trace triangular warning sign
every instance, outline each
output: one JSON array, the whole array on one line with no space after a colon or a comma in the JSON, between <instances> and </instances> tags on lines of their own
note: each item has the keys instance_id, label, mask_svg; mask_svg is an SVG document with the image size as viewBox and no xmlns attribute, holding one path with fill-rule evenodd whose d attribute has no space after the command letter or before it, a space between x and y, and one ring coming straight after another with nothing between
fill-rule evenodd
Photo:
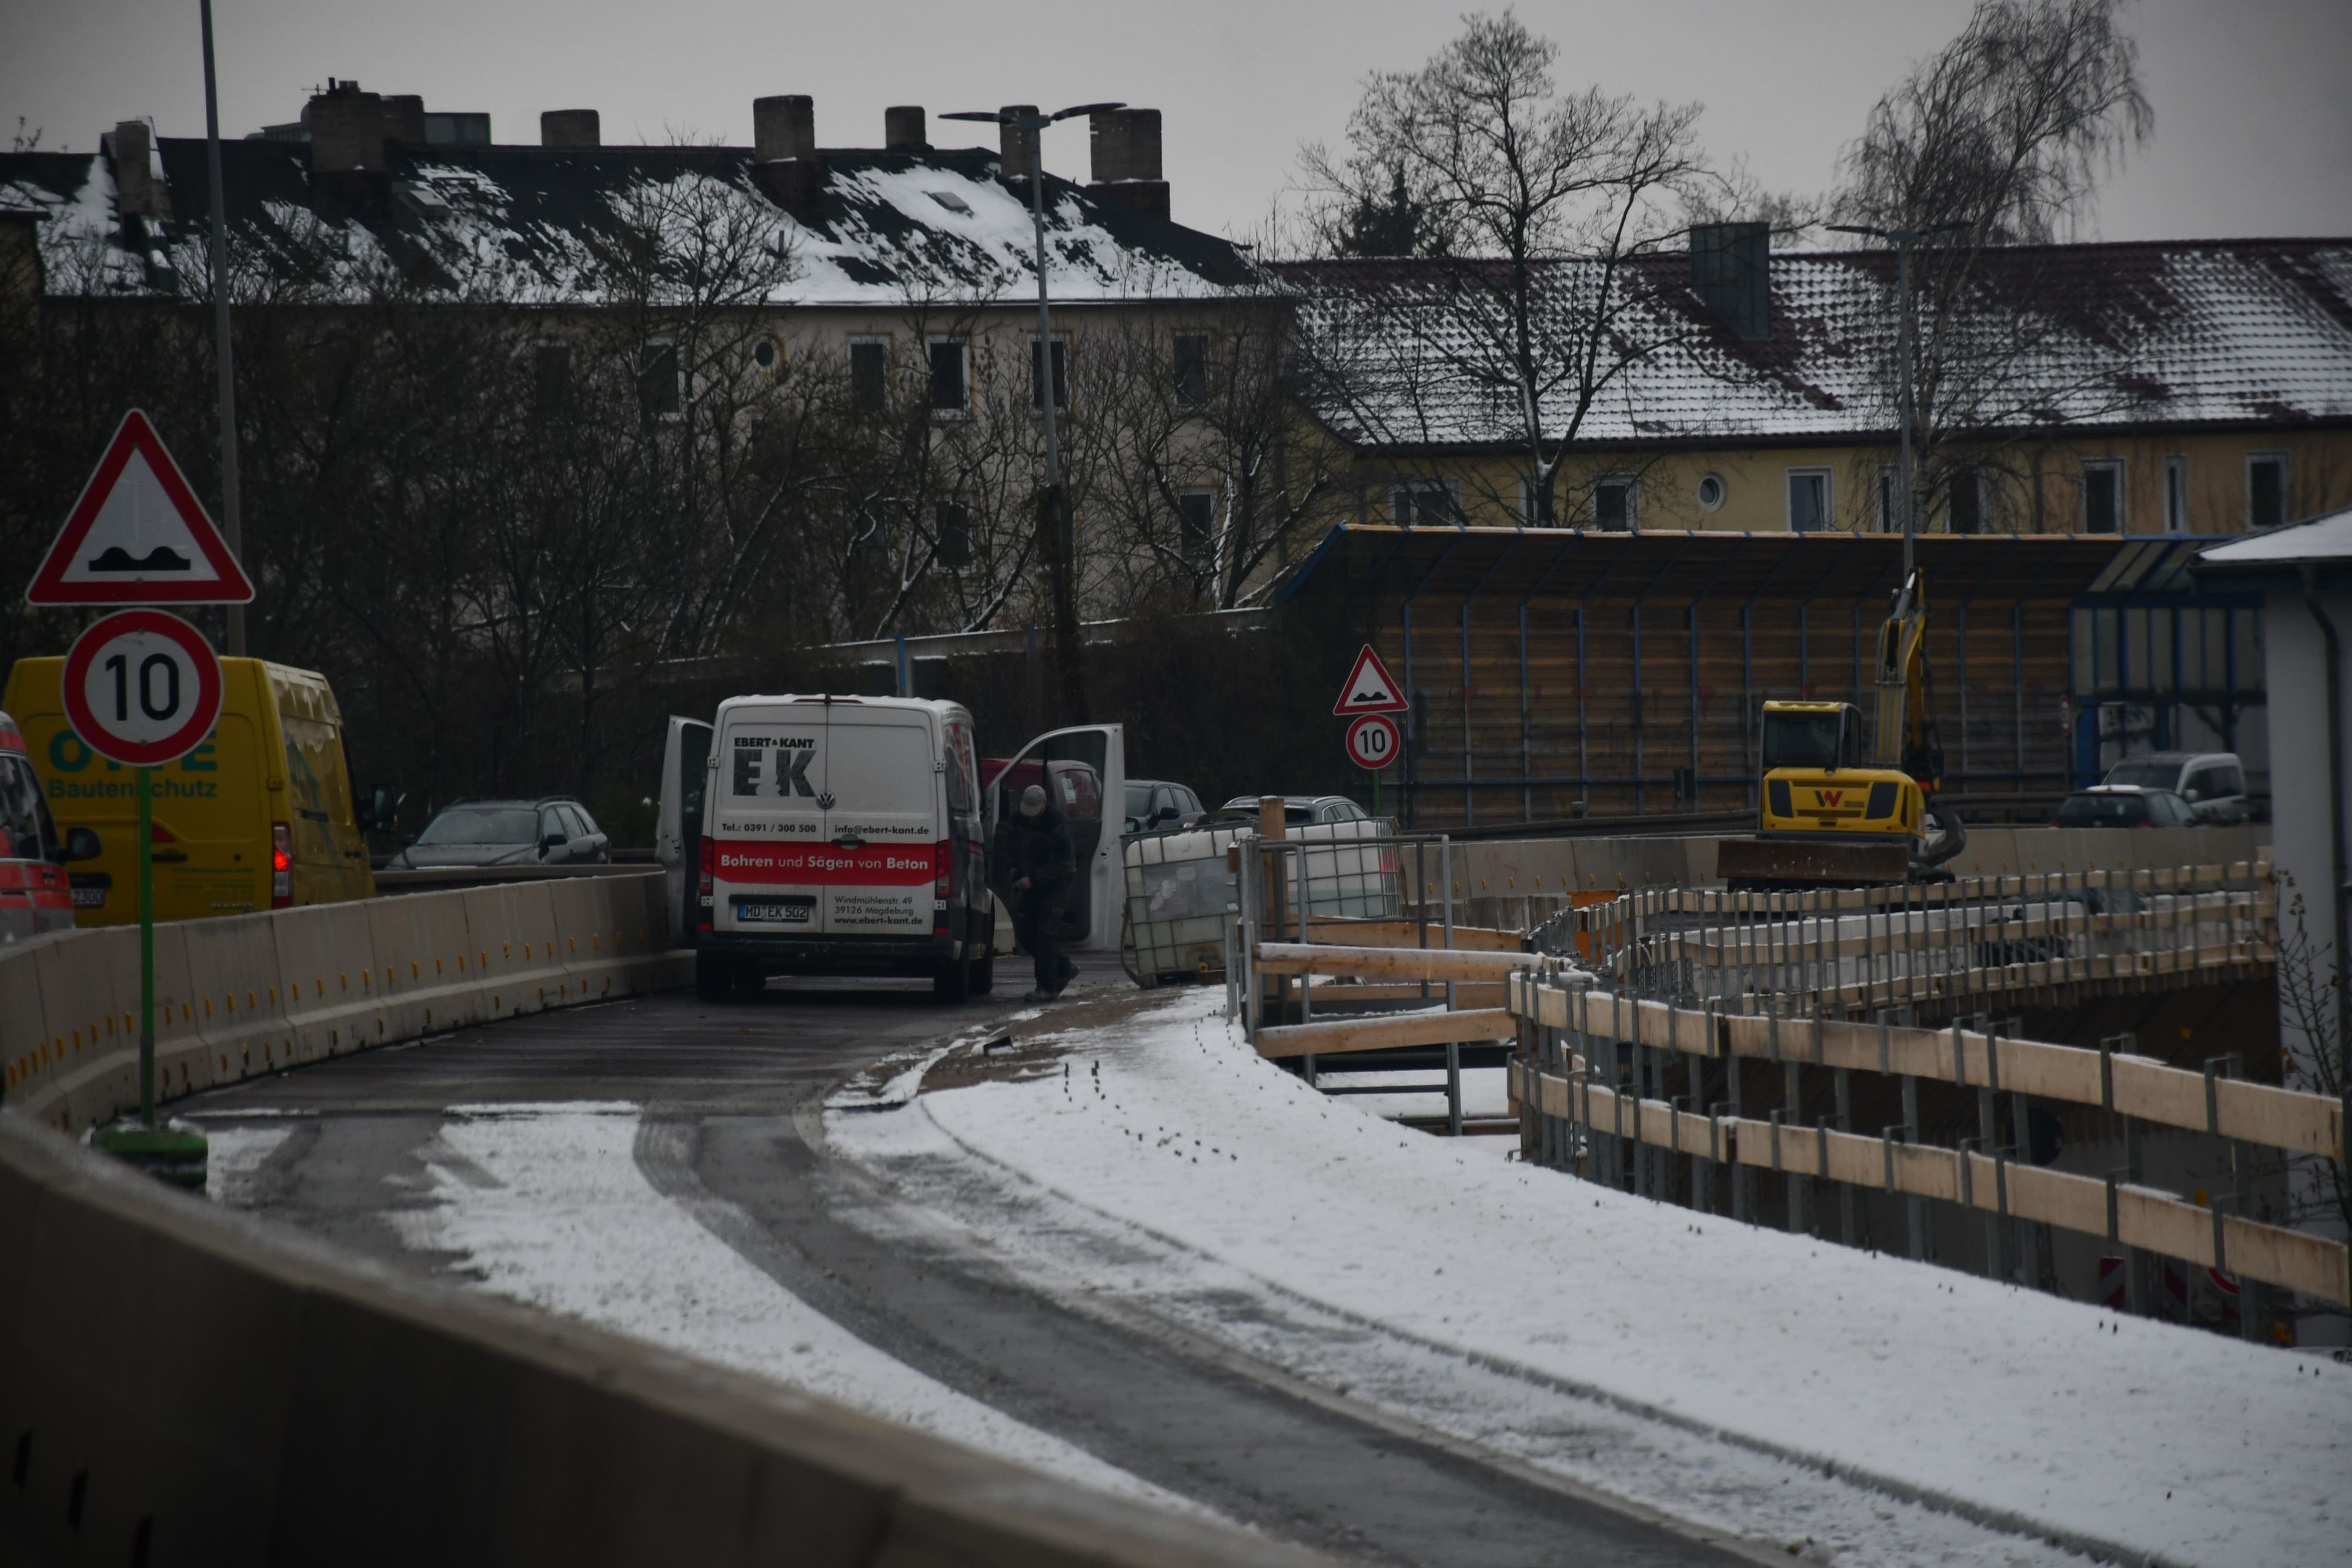
<instances>
[{"instance_id":1,"label":"triangular warning sign","mask_svg":"<svg viewBox=\"0 0 2352 1568\"><path fill-rule=\"evenodd\" d=\"M246 603L254 599L254 588L143 413L134 409L126 415L25 593L28 604L79 605Z\"/></svg>"},{"instance_id":2,"label":"triangular warning sign","mask_svg":"<svg viewBox=\"0 0 2352 1568\"><path fill-rule=\"evenodd\" d=\"M1369 643L1362 648L1332 712L1339 716L1405 711L1409 706L1400 689Z\"/></svg>"}]
</instances>

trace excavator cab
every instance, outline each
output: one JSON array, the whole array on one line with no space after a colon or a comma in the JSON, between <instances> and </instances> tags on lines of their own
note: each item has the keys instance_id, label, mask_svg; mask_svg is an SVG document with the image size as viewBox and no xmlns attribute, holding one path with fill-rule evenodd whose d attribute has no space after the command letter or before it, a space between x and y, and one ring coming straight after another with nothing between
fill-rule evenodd
<instances>
[{"instance_id":1,"label":"excavator cab","mask_svg":"<svg viewBox=\"0 0 2352 1568\"><path fill-rule=\"evenodd\" d=\"M1843 703L1776 701L1764 704L1761 756L1765 774L1758 828L1765 836L1835 834L1909 835L1918 832L1925 808L1924 794L1916 781L1900 770L1863 764L1862 716L1856 706Z\"/></svg>"}]
</instances>

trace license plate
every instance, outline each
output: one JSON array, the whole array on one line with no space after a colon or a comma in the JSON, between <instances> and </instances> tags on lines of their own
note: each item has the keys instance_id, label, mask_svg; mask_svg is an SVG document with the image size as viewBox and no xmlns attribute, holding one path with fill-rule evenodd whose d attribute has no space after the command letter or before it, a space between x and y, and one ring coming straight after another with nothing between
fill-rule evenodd
<instances>
[{"instance_id":1,"label":"license plate","mask_svg":"<svg viewBox=\"0 0 2352 1568\"><path fill-rule=\"evenodd\" d=\"M106 901L108 889L75 887L70 891L73 906L79 908L102 908Z\"/></svg>"},{"instance_id":2,"label":"license plate","mask_svg":"<svg viewBox=\"0 0 2352 1568\"><path fill-rule=\"evenodd\" d=\"M740 923L807 924L812 921L815 900L813 896L788 896L770 899L738 899L734 905L735 919Z\"/></svg>"}]
</instances>

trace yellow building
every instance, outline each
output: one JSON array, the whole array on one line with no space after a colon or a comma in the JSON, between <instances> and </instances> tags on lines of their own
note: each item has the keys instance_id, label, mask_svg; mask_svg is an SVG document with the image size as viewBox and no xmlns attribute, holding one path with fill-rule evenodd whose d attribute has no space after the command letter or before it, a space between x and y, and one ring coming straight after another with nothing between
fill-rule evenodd
<instances>
[{"instance_id":1,"label":"yellow building","mask_svg":"<svg viewBox=\"0 0 2352 1568\"><path fill-rule=\"evenodd\" d=\"M1303 263L1286 269L1314 327L1318 414L1358 458L1360 522L1717 530L1901 532L1894 265L1888 252L1769 253L1763 225L1725 225L1695 230L1695 250L1624 263L1602 295L1592 261L1561 260L1538 267L1528 339L1540 431L1530 440L1507 278L1488 264L1416 260ZM2288 522L2352 501L2352 239L2190 242L2025 247L1979 253L1941 311L1917 288L1916 528L1928 533L2227 534ZM1548 503L1529 479L1539 455L1553 473Z\"/></svg>"}]
</instances>

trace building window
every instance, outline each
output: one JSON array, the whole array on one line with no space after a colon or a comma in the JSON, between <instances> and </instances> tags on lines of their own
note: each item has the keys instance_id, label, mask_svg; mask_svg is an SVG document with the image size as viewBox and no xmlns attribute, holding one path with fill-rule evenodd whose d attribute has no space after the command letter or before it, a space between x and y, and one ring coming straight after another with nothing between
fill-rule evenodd
<instances>
[{"instance_id":1,"label":"building window","mask_svg":"<svg viewBox=\"0 0 2352 1568\"><path fill-rule=\"evenodd\" d=\"M960 497L938 499L934 505L934 559L940 566L952 572L962 572L971 566L974 557L971 507Z\"/></svg>"},{"instance_id":2,"label":"building window","mask_svg":"<svg viewBox=\"0 0 2352 1568\"><path fill-rule=\"evenodd\" d=\"M1972 467L1955 471L1948 481L1948 528L1949 532L1958 535L1972 535L1982 531L1982 485L1980 473Z\"/></svg>"},{"instance_id":3,"label":"building window","mask_svg":"<svg viewBox=\"0 0 2352 1568\"><path fill-rule=\"evenodd\" d=\"M782 339L773 333L761 333L753 339L750 350L750 359L755 371L766 379L773 380L780 374L784 363L784 347Z\"/></svg>"},{"instance_id":4,"label":"building window","mask_svg":"<svg viewBox=\"0 0 2352 1568\"><path fill-rule=\"evenodd\" d=\"M1190 406L1204 402L1209 392L1211 376L1211 336L1205 332L1178 332L1173 337L1172 374L1176 396L1180 404Z\"/></svg>"},{"instance_id":5,"label":"building window","mask_svg":"<svg viewBox=\"0 0 2352 1568\"><path fill-rule=\"evenodd\" d=\"M1197 566L1204 566L1213 560L1215 526L1216 493L1209 489L1186 489L1179 492L1176 497L1181 550L1185 560Z\"/></svg>"},{"instance_id":6,"label":"building window","mask_svg":"<svg viewBox=\"0 0 2352 1568\"><path fill-rule=\"evenodd\" d=\"M2247 513L2249 528L2264 528L2281 526L2286 521L2286 503L2288 459L2284 453L2254 453L2247 460Z\"/></svg>"},{"instance_id":7,"label":"building window","mask_svg":"<svg viewBox=\"0 0 2352 1568\"><path fill-rule=\"evenodd\" d=\"M2172 455L2166 458L2164 469L2164 525L2166 532L2183 533L2189 532L2187 458L2183 455Z\"/></svg>"},{"instance_id":8,"label":"building window","mask_svg":"<svg viewBox=\"0 0 2352 1568\"><path fill-rule=\"evenodd\" d=\"M1899 467L1892 465L1879 465L1877 471L1876 499L1878 530L1883 533L1901 533L1903 526L1903 518L1900 507L1901 486Z\"/></svg>"},{"instance_id":9,"label":"building window","mask_svg":"<svg viewBox=\"0 0 2352 1568\"><path fill-rule=\"evenodd\" d=\"M1831 526L1832 474L1827 468L1791 468L1787 471L1789 527L1792 532L1806 533L1825 529Z\"/></svg>"},{"instance_id":10,"label":"building window","mask_svg":"<svg viewBox=\"0 0 2352 1568\"><path fill-rule=\"evenodd\" d=\"M570 417L572 412L573 386L571 346L567 343L548 341L534 345L532 358L533 396L534 412L542 419L557 420Z\"/></svg>"},{"instance_id":11,"label":"building window","mask_svg":"<svg viewBox=\"0 0 2352 1568\"><path fill-rule=\"evenodd\" d=\"M1554 499L1556 482L1544 483L1530 476L1522 476L1519 484L1518 514L1523 525L1530 527L1554 527L1558 519Z\"/></svg>"},{"instance_id":12,"label":"building window","mask_svg":"<svg viewBox=\"0 0 2352 1568\"><path fill-rule=\"evenodd\" d=\"M963 414L969 411L968 342L961 338L932 339L928 345L929 377L929 405L934 413Z\"/></svg>"},{"instance_id":13,"label":"building window","mask_svg":"<svg viewBox=\"0 0 2352 1568\"><path fill-rule=\"evenodd\" d=\"M1702 476L1697 482L1696 488L1696 499L1702 511L1710 514L1720 511L1727 498L1727 485L1720 475L1710 472Z\"/></svg>"},{"instance_id":14,"label":"building window","mask_svg":"<svg viewBox=\"0 0 2352 1568\"><path fill-rule=\"evenodd\" d=\"M2084 463L2082 484L2082 529L2086 534L2114 534L2121 531L2124 503L2124 475L2121 462L2101 460Z\"/></svg>"},{"instance_id":15,"label":"building window","mask_svg":"<svg viewBox=\"0 0 2352 1568\"><path fill-rule=\"evenodd\" d=\"M862 413L879 413L888 405L888 342L884 339L852 340L848 347L850 391L854 409Z\"/></svg>"},{"instance_id":16,"label":"building window","mask_svg":"<svg viewBox=\"0 0 2352 1568\"><path fill-rule=\"evenodd\" d=\"M1592 489L1593 527L1601 531L1634 532L1639 527L1638 486L1632 477L1610 475L1595 479Z\"/></svg>"},{"instance_id":17,"label":"building window","mask_svg":"<svg viewBox=\"0 0 2352 1568\"><path fill-rule=\"evenodd\" d=\"M647 418L671 420L683 416L683 392L677 346L673 340L659 340L647 343L640 352L638 385L642 411Z\"/></svg>"},{"instance_id":18,"label":"building window","mask_svg":"<svg viewBox=\"0 0 2352 1568\"><path fill-rule=\"evenodd\" d=\"M1068 363L1069 342L1065 335L1055 333L1052 344L1053 392L1055 409L1066 409L1069 405ZM1041 407L1038 342L1034 332L1029 339L1031 364L1031 402L1033 407Z\"/></svg>"},{"instance_id":19,"label":"building window","mask_svg":"<svg viewBox=\"0 0 2352 1568\"><path fill-rule=\"evenodd\" d=\"M1460 520L1457 481L1447 479L1410 479L1393 485L1391 498L1392 521L1399 527L1457 526Z\"/></svg>"}]
</instances>

